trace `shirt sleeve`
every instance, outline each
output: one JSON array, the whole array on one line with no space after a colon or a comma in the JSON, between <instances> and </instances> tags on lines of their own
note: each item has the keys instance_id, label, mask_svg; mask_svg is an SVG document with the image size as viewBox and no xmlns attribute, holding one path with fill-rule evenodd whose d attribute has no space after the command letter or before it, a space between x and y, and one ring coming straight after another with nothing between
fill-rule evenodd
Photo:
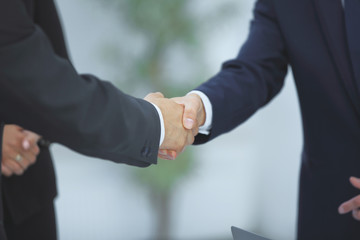
<instances>
[{"instance_id":1,"label":"shirt sleeve","mask_svg":"<svg viewBox=\"0 0 360 240\"><path fill-rule=\"evenodd\" d=\"M159 145L160 147L163 142L165 137L165 130L164 119L161 111L155 104L151 103L155 108L156 109L159 116L160 122L161 131L160 136L160 140Z\"/></svg>"},{"instance_id":2,"label":"shirt sleeve","mask_svg":"<svg viewBox=\"0 0 360 240\"><path fill-rule=\"evenodd\" d=\"M206 115L206 117L204 125L200 126L199 129L199 133L206 135L209 135L211 130L212 122L212 114L213 116L212 109L212 105L208 97L203 92L196 90L194 90L187 94L197 94L201 99L203 103Z\"/></svg>"}]
</instances>

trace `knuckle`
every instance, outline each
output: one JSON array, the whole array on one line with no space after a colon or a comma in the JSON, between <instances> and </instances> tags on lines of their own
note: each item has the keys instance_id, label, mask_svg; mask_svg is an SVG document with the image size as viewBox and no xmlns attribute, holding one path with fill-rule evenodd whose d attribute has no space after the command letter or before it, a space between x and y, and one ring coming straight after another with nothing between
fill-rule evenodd
<instances>
[{"instance_id":1,"label":"knuckle","mask_svg":"<svg viewBox=\"0 0 360 240\"><path fill-rule=\"evenodd\" d=\"M15 147L19 145L19 141L15 140L17 139L13 139L9 141L9 146L11 147Z\"/></svg>"},{"instance_id":2,"label":"knuckle","mask_svg":"<svg viewBox=\"0 0 360 240\"><path fill-rule=\"evenodd\" d=\"M161 92L156 92L155 94L161 97L165 97L164 96Z\"/></svg>"},{"instance_id":3,"label":"knuckle","mask_svg":"<svg viewBox=\"0 0 360 240\"><path fill-rule=\"evenodd\" d=\"M345 203L343 206L344 210L347 212L349 212L351 209L350 205L348 204L350 203Z\"/></svg>"},{"instance_id":4,"label":"knuckle","mask_svg":"<svg viewBox=\"0 0 360 240\"><path fill-rule=\"evenodd\" d=\"M180 153L183 147L182 146L178 146L174 149L178 155L179 152Z\"/></svg>"},{"instance_id":5,"label":"knuckle","mask_svg":"<svg viewBox=\"0 0 360 240\"><path fill-rule=\"evenodd\" d=\"M10 149L8 144L3 144L3 153L5 153L9 152Z\"/></svg>"},{"instance_id":6,"label":"knuckle","mask_svg":"<svg viewBox=\"0 0 360 240\"><path fill-rule=\"evenodd\" d=\"M12 167L11 166L12 159L8 158L5 158L3 162L2 161L2 165L8 168Z\"/></svg>"},{"instance_id":7,"label":"knuckle","mask_svg":"<svg viewBox=\"0 0 360 240\"><path fill-rule=\"evenodd\" d=\"M34 158L33 156L30 160L30 163L33 164L35 163L37 159L35 155Z\"/></svg>"},{"instance_id":8,"label":"knuckle","mask_svg":"<svg viewBox=\"0 0 360 240\"><path fill-rule=\"evenodd\" d=\"M2 163L3 161L3 165L7 166L8 164L8 162L12 161L12 159L6 156L5 158L4 156Z\"/></svg>"},{"instance_id":9,"label":"knuckle","mask_svg":"<svg viewBox=\"0 0 360 240\"><path fill-rule=\"evenodd\" d=\"M185 109L185 112L188 117L195 118L196 116L196 112L194 108L193 107L189 107Z\"/></svg>"}]
</instances>

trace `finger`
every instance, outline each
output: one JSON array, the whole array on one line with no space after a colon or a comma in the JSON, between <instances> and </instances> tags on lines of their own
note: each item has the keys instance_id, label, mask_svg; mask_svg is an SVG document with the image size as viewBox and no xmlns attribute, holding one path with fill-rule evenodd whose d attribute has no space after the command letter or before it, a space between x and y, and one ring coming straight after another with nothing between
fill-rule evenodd
<instances>
[{"instance_id":1,"label":"finger","mask_svg":"<svg viewBox=\"0 0 360 240\"><path fill-rule=\"evenodd\" d=\"M183 97L179 97L171 98L171 100L172 100L178 104L183 105L185 104L186 100L185 101L186 97L187 96Z\"/></svg>"},{"instance_id":2,"label":"finger","mask_svg":"<svg viewBox=\"0 0 360 240\"><path fill-rule=\"evenodd\" d=\"M186 137L185 141L186 141L180 148L178 151L179 154L184 152L187 146L192 145L194 141L195 138L194 137L191 133L190 131L189 133Z\"/></svg>"},{"instance_id":3,"label":"finger","mask_svg":"<svg viewBox=\"0 0 360 240\"><path fill-rule=\"evenodd\" d=\"M15 164L10 165L13 166L16 168L18 168L15 166L19 165L23 171L24 170L32 163L30 162L34 159L34 155L30 153L16 147L12 147L10 148L6 148L6 151L2 152L5 153L3 163L14 162ZM16 161L17 155L20 155L21 159L20 161Z\"/></svg>"},{"instance_id":4,"label":"finger","mask_svg":"<svg viewBox=\"0 0 360 240\"><path fill-rule=\"evenodd\" d=\"M37 145L35 148L35 144L36 144L34 140L29 140L24 132L19 132L16 136L17 139L12 143L8 145L9 147L5 149L7 150L3 151L6 152L8 157L13 157L19 154L24 158L31 159L33 159L34 152L36 151Z\"/></svg>"},{"instance_id":5,"label":"finger","mask_svg":"<svg viewBox=\"0 0 360 240\"><path fill-rule=\"evenodd\" d=\"M17 175L22 175L24 172L24 170L21 165L20 166L17 162L13 161L7 161L3 163L5 164L4 165L9 169L10 169L11 172L16 174Z\"/></svg>"},{"instance_id":6,"label":"finger","mask_svg":"<svg viewBox=\"0 0 360 240\"><path fill-rule=\"evenodd\" d=\"M40 149L38 145L37 144L35 145L28 150L32 153L32 154L36 156L39 155L40 151Z\"/></svg>"},{"instance_id":7,"label":"finger","mask_svg":"<svg viewBox=\"0 0 360 240\"><path fill-rule=\"evenodd\" d=\"M341 204L338 210L339 214L345 214L351 212L351 211L360 207L360 195L357 196Z\"/></svg>"},{"instance_id":8,"label":"finger","mask_svg":"<svg viewBox=\"0 0 360 240\"><path fill-rule=\"evenodd\" d=\"M22 157L23 158L22 161L17 162L25 169L36 162L37 155L34 154L30 152L21 152L20 154Z\"/></svg>"},{"instance_id":9,"label":"finger","mask_svg":"<svg viewBox=\"0 0 360 240\"><path fill-rule=\"evenodd\" d=\"M150 99L159 98L164 98L164 95L162 93L158 92L154 93L151 93L147 95L144 99L148 101L152 100Z\"/></svg>"},{"instance_id":10,"label":"finger","mask_svg":"<svg viewBox=\"0 0 360 240\"><path fill-rule=\"evenodd\" d=\"M12 171L3 164L1 166L2 174L7 177L13 176L11 175L13 174Z\"/></svg>"},{"instance_id":11,"label":"finger","mask_svg":"<svg viewBox=\"0 0 360 240\"><path fill-rule=\"evenodd\" d=\"M14 148L10 150L8 150L8 156L11 156L14 161L15 161L22 166L23 169L25 169L32 164L35 163L37 155L36 155L30 151L26 151L22 149ZM16 161L16 157L18 154L22 157L21 161Z\"/></svg>"},{"instance_id":12,"label":"finger","mask_svg":"<svg viewBox=\"0 0 360 240\"><path fill-rule=\"evenodd\" d=\"M360 189L360 179L355 177L351 177L350 180L351 183L355 188Z\"/></svg>"},{"instance_id":13,"label":"finger","mask_svg":"<svg viewBox=\"0 0 360 240\"><path fill-rule=\"evenodd\" d=\"M14 149L17 151L23 156L27 159L32 163L35 163L36 159L36 158L40 152L40 148L38 147L37 142L32 142L34 143L31 143L29 148L28 149L24 149L24 148L20 150L21 149Z\"/></svg>"},{"instance_id":14,"label":"finger","mask_svg":"<svg viewBox=\"0 0 360 240\"><path fill-rule=\"evenodd\" d=\"M31 145L29 140L28 139L24 139L22 143L22 146L24 150L29 150Z\"/></svg>"},{"instance_id":15,"label":"finger","mask_svg":"<svg viewBox=\"0 0 360 240\"><path fill-rule=\"evenodd\" d=\"M194 127L191 131L192 131L192 134L194 137L198 135L199 131L199 128L198 127Z\"/></svg>"},{"instance_id":16,"label":"finger","mask_svg":"<svg viewBox=\"0 0 360 240\"><path fill-rule=\"evenodd\" d=\"M27 137L31 142L36 143L40 140L41 136L35 133L28 130L24 130L23 133L25 133Z\"/></svg>"},{"instance_id":17,"label":"finger","mask_svg":"<svg viewBox=\"0 0 360 240\"><path fill-rule=\"evenodd\" d=\"M158 154L158 158L166 160L172 160L170 161L175 160L174 158L168 155L164 155Z\"/></svg>"},{"instance_id":18,"label":"finger","mask_svg":"<svg viewBox=\"0 0 360 240\"><path fill-rule=\"evenodd\" d=\"M186 145L192 145L194 142L195 138L192 131L189 131L187 135L187 141Z\"/></svg>"},{"instance_id":19,"label":"finger","mask_svg":"<svg viewBox=\"0 0 360 240\"><path fill-rule=\"evenodd\" d=\"M352 211L352 215L355 220L360 221L360 210L359 209L355 209Z\"/></svg>"},{"instance_id":20,"label":"finger","mask_svg":"<svg viewBox=\"0 0 360 240\"><path fill-rule=\"evenodd\" d=\"M158 158L166 160L175 160L175 158L169 155L166 155L158 154Z\"/></svg>"},{"instance_id":21,"label":"finger","mask_svg":"<svg viewBox=\"0 0 360 240\"><path fill-rule=\"evenodd\" d=\"M171 150L162 149L159 149L158 154L165 155L169 155L169 151Z\"/></svg>"},{"instance_id":22,"label":"finger","mask_svg":"<svg viewBox=\"0 0 360 240\"><path fill-rule=\"evenodd\" d=\"M26 136L21 140L21 144L15 145L10 149L8 151L8 155L11 156L15 156L19 154L21 155L23 159L18 163L22 165L24 169L28 167L30 165L36 162L36 158L40 150L38 146L37 145L37 137L36 133L31 135Z\"/></svg>"},{"instance_id":23,"label":"finger","mask_svg":"<svg viewBox=\"0 0 360 240\"><path fill-rule=\"evenodd\" d=\"M40 136L32 132L28 131L23 131L23 132L25 135L25 137L22 143L22 146L24 150L28 150L32 152L33 154L38 155L40 151L38 144L37 144L40 138Z\"/></svg>"},{"instance_id":24,"label":"finger","mask_svg":"<svg viewBox=\"0 0 360 240\"><path fill-rule=\"evenodd\" d=\"M32 141L28 139L24 139L22 142L22 149L25 151L29 151L35 155L38 155L40 151L40 150L37 144L37 141L33 140Z\"/></svg>"},{"instance_id":25,"label":"finger","mask_svg":"<svg viewBox=\"0 0 360 240\"><path fill-rule=\"evenodd\" d=\"M175 160L177 156L177 155L176 151L170 150L159 150L158 154L159 158L160 158L168 160Z\"/></svg>"},{"instance_id":26,"label":"finger","mask_svg":"<svg viewBox=\"0 0 360 240\"><path fill-rule=\"evenodd\" d=\"M166 156L172 160L176 159L177 155L177 152L173 150L166 150L166 154L161 154L165 156Z\"/></svg>"},{"instance_id":27,"label":"finger","mask_svg":"<svg viewBox=\"0 0 360 240\"><path fill-rule=\"evenodd\" d=\"M199 110L196 103L192 100L188 100L184 105L183 124L185 128L190 130L194 127L197 126L197 113Z\"/></svg>"},{"instance_id":28,"label":"finger","mask_svg":"<svg viewBox=\"0 0 360 240\"><path fill-rule=\"evenodd\" d=\"M20 163L25 167L26 167L31 164L35 163L37 156L36 152L38 148L37 146L33 146L28 150L18 149L14 149L16 152L22 156L23 160L18 163Z\"/></svg>"}]
</instances>

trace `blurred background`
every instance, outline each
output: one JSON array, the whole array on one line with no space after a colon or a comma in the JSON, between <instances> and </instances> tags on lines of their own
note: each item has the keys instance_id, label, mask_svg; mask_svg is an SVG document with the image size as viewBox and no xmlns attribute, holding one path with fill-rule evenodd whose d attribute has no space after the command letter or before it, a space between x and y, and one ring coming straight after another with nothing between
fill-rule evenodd
<instances>
[{"instance_id":1,"label":"blurred background","mask_svg":"<svg viewBox=\"0 0 360 240\"><path fill-rule=\"evenodd\" d=\"M302 143L301 123L297 97L290 69L283 91L266 107L259 111L248 121L233 131L203 146L190 147L176 162L160 161L158 165L145 169L138 169L102 160L84 157L59 145L52 146L57 174L59 193L56 203L60 240L111 240L115 239L136 240L212 240L232 240L230 227L235 226L261 234L272 239L285 240L295 239L298 186L298 176ZM112 82L124 91L140 98L153 91L161 91L168 97L182 96L218 72L222 62L235 57L247 36L255 0L247 0L60 0L58 4L63 22L69 48L74 65L80 73L91 73Z\"/></svg>"}]
</instances>

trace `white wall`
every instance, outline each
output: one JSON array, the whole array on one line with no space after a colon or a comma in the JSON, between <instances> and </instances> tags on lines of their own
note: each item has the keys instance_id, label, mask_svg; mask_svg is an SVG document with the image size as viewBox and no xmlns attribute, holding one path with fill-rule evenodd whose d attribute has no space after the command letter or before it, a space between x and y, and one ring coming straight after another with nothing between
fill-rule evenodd
<instances>
[{"instance_id":1,"label":"white wall","mask_svg":"<svg viewBox=\"0 0 360 240\"><path fill-rule=\"evenodd\" d=\"M176 217L174 230L176 239L212 239L231 238L230 226L235 225L246 229L255 231L274 239L294 239L295 229L299 163L302 137L298 104L292 77L288 76L283 90L277 98L243 125L229 134L223 136L204 146L195 147L197 156L197 167L189 178L179 189L174 204L174 209ZM53 148L58 180L59 196L56 202L60 240L76 239L77 240L148 239L152 232L153 224L151 207L147 200L146 193L131 182L129 175L130 167L81 156L56 144ZM123 44L117 18L109 14L92 1L78 0L62 0L57 2L61 11L73 60L79 72L89 72L110 80L115 76L102 62L100 56L101 44L119 39L119 44ZM243 1L229 0L237 2L242 9L238 17L222 24L213 29L205 29L204 45L208 53L209 65L215 75L222 62L235 56L248 31L248 25L254 0ZM224 0L198 1L193 5L200 11L205 11Z\"/></svg>"}]
</instances>

